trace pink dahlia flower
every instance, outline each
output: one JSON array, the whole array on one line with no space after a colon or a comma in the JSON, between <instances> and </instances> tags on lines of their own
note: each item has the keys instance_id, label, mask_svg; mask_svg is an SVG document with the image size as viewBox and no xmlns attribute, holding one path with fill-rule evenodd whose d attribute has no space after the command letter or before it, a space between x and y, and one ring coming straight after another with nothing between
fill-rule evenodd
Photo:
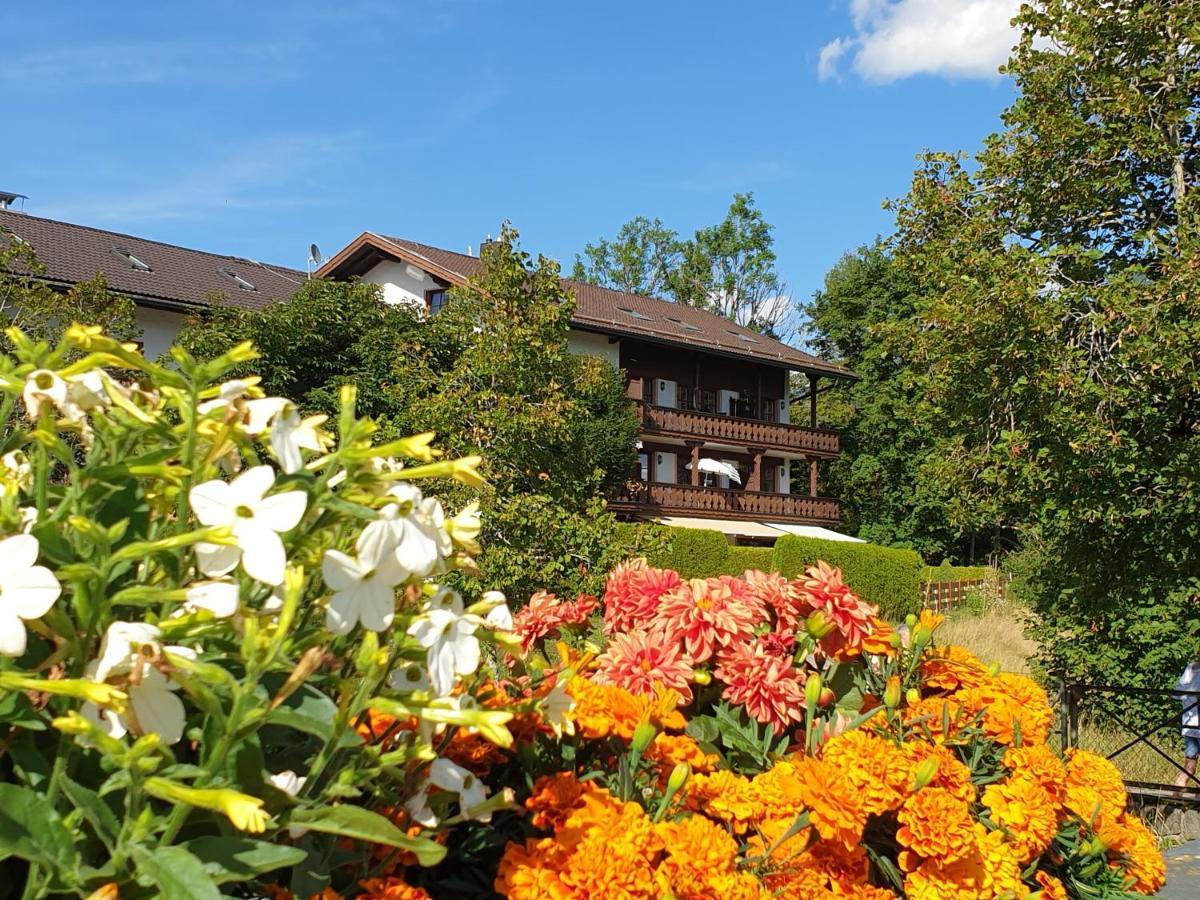
<instances>
[{"instance_id":1,"label":"pink dahlia flower","mask_svg":"<svg viewBox=\"0 0 1200 900\"><path fill-rule=\"evenodd\" d=\"M598 660L597 682L613 684L640 695L653 695L656 689L674 689L685 702L690 702L692 695L690 683L693 673L691 662L685 654L677 638L659 627L615 634L610 640L607 648Z\"/></svg>"},{"instance_id":2,"label":"pink dahlia flower","mask_svg":"<svg viewBox=\"0 0 1200 900\"><path fill-rule=\"evenodd\" d=\"M662 597L656 620L669 632L677 634L683 641L688 654L698 664L711 658L718 649L750 637L754 627L764 618L756 609L744 583L736 579L693 579Z\"/></svg>"},{"instance_id":3,"label":"pink dahlia flower","mask_svg":"<svg viewBox=\"0 0 1200 900\"><path fill-rule=\"evenodd\" d=\"M810 611L803 595L793 583L778 573L767 574L756 570L747 570L742 576L751 594L762 604L773 613L779 625L779 630L797 630L802 620Z\"/></svg>"},{"instance_id":4,"label":"pink dahlia flower","mask_svg":"<svg viewBox=\"0 0 1200 900\"><path fill-rule=\"evenodd\" d=\"M521 639L523 649L527 651L534 643L556 632L562 623L561 606L555 595L544 591L539 591L533 595L528 603L516 612L513 618L513 630Z\"/></svg>"},{"instance_id":5,"label":"pink dahlia flower","mask_svg":"<svg viewBox=\"0 0 1200 900\"><path fill-rule=\"evenodd\" d=\"M733 646L721 653L715 675L725 686L722 696L732 703L742 705L755 721L771 725L777 735L783 733L791 723L803 721L804 698L802 673L793 666L790 659L771 655L758 642L745 642Z\"/></svg>"},{"instance_id":6,"label":"pink dahlia flower","mask_svg":"<svg viewBox=\"0 0 1200 900\"><path fill-rule=\"evenodd\" d=\"M606 634L634 629L649 624L657 611L660 597L679 586L681 581L676 571L651 568L644 559L639 558L617 565L607 579L604 600L604 630Z\"/></svg>"},{"instance_id":7,"label":"pink dahlia flower","mask_svg":"<svg viewBox=\"0 0 1200 900\"><path fill-rule=\"evenodd\" d=\"M878 611L877 607L862 601L842 580L842 571L819 561L816 566L809 567L805 573L805 577L797 580L795 585L813 609L821 611L836 628L833 643L833 652L858 653L864 639L871 634L873 621Z\"/></svg>"}]
</instances>

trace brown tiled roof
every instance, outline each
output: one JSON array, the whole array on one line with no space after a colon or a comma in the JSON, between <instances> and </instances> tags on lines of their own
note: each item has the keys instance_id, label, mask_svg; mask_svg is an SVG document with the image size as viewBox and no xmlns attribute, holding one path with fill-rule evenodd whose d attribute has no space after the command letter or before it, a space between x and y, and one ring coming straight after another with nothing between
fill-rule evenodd
<instances>
[{"instance_id":1,"label":"brown tiled roof","mask_svg":"<svg viewBox=\"0 0 1200 900\"><path fill-rule=\"evenodd\" d=\"M222 293L231 305L256 310L290 298L307 278L305 272L192 249L0 209L0 231L13 234L30 245L46 271L44 277L55 284L72 284L94 278L99 271L104 274L111 289L148 305L182 306L193 307L210 305L209 295ZM121 253L130 254L149 267L149 272L140 269ZM253 285L253 290L242 288L227 271Z\"/></svg>"},{"instance_id":2,"label":"brown tiled roof","mask_svg":"<svg viewBox=\"0 0 1200 900\"><path fill-rule=\"evenodd\" d=\"M714 313L668 301L627 293L564 278L563 285L575 294L577 303L573 324L580 328L610 334L640 337L655 342L692 347L703 347L711 351L797 369L853 378L850 370L748 329ZM482 275L483 265L479 258L396 237L371 235L415 257L432 263L433 274L455 274L461 280Z\"/></svg>"}]
</instances>

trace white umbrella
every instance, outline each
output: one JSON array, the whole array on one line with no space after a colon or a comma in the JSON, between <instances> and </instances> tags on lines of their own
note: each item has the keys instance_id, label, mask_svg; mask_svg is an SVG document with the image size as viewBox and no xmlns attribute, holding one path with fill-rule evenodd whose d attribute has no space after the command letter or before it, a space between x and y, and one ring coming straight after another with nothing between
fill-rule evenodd
<instances>
[{"instance_id":1,"label":"white umbrella","mask_svg":"<svg viewBox=\"0 0 1200 900\"><path fill-rule=\"evenodd\" d=\"M710 458L702 458L697 461L697 471L708 474L715 474L727 477L740 485L742 483L740 474L736 468L731 464ZM686 468L690 470L693 464L688 463Z\"/></svg>"}]
</instances>

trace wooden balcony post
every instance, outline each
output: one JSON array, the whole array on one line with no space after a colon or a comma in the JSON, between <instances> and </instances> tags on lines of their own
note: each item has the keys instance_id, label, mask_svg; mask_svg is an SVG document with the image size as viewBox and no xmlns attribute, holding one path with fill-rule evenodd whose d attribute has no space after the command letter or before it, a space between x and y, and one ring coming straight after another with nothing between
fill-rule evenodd
<instances>
[{"instance_id":1,"label":"wooden balcony post","mask_svg":"<svg viewBox=\"0 0 1200 900\"><path fill-rule=\"evenodd\" d=\"M807 375L809 386L810 428L816 428L818 419L817 412L817 376L810 373Z\"/></svg>"},{"instance_id":2,"label":"wooden balcony post","mask_svg":"<svg viewBox=\"0 0 1200 900\"><path fill-rule=\"evenodd\" d=\"M809 495L813 497L818 497L818 459L812 456L809 460Z\"/></svg>"},{"instance_id":3,"label":"wooden balcony post","mask_svg":"<svg viewBox=\"0 0 1200 900\"><path fill-rule=\"evenodd\" d=\"M700 483L700 472L699 468L700 450L705 442L699 441L687 441L686 444L690 450L690 466L691 484L698 487Z\"/></svg>"},{"instance_id":4,"label":"wooden balcony post","mask_svg":"<svg viewBox=\"0 0 1200 900\"><path fill-rule=\"evenodd\" d=\"M751 455L751 466L747 481L746 489L752 491L758 492L762 491L762 483L761 479L762 471L762 461L765 450L763 448L749 447L748 449Z\"/></svg>"}]
</instances>

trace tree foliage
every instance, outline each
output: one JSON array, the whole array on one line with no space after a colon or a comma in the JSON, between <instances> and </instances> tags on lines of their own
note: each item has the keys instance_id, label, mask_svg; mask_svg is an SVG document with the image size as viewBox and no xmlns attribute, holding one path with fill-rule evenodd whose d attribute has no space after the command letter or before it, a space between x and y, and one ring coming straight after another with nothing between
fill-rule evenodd
<instances>
[{"instance_id":1,"label":"tree foliage","mask_svg":"<svg viewBox=\"0 0 1200 900\"><path fill-rule=\"evenodd\" d=\"M929 454L936 423L916 415L920 394L915 382L916 374L895 334L915 316L917 284L896 263L881 241L845 255L826 276L824 286L806 307L808 334L813 349L825 358L841 361L859 375L859 381L839 383L820 398L823 421L840 432L841 452L824 470L825 492L840 499L845 526L860 537L879 544L910 547L930 558L970 556L971 541L961 539L948 519L944 496L919 478L923 463ZM978 543L976 552L987 549Z\"/></svg>"},{"instance_id":2,"label":"tree foliage","mask_svg":"<svg viewBox=\"0 0 1200 900\"><path fill-rule=\"evenodd\" d=\"M22 329L31 339L56 342L65 328L74 322L85 322L103 327L106 333L124 340L135 340L142 335L136 320L135 305L128 297L109 291L104 275L99 274L93 279L61 289L45 281L45 268L37 259L33 247L0 228L0 318ZM0 336L0 341L7 345L7 339Z\"/></svg>"},{"instance_id":3,"label":"tree foliage","mask_svg":"<svg viewBox=\"0 0 1200 900\"><path fill-rule=\"evenodd\" d=\"M896 258L907 276L922 286L917 316L906 335L914 365L923 373L923 416L936 422L939 433L923 477L949 490L951 520L965 528L997 527L1018 529L1026 548L1027 585L1041 618L1047 665L1076 675L1163 686L1195 648L1200 628L1194 600L1200 575L1200 371L1200 310L1197 277L1196 129L1200 100L1200 5L1194 3L1081 0L1042 0L1021 8L1021 41L1008 66L1021 96L1004 114L1004 131L989 138L974 167L949 154L926 155L905 198L897 204Z\"/></svg>"},{"instance_id":4,"label":"tree foliage","mask_svg":"<svg viewBox=\"0 0 1200 900\"><path fill-rule=\"evenodd\" d=\"M573 278L631 293L673 300L682 304L708 309L745 326L781 336L789 329L793 303L777 270L772 228L755 205L752 194L735 194L724 219L715 225L699 229L687 240L659 220L638 216L623 225L616 238L586 245L582 254L576 256Z\"/></svg>"}]
</instances>

